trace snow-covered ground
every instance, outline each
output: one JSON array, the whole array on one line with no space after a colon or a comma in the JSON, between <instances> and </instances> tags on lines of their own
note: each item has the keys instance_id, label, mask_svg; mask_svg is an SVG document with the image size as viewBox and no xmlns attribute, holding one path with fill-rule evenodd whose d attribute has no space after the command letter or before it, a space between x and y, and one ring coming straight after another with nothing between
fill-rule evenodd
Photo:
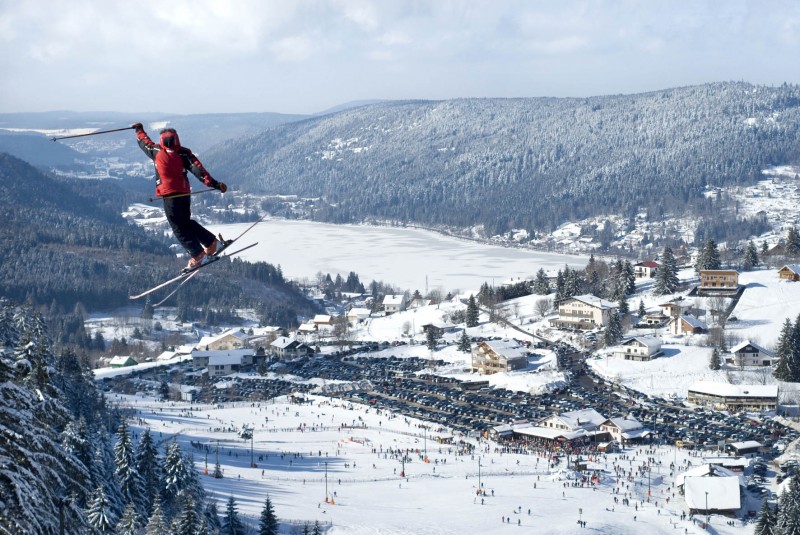
<instances>
[{"instance_id":1,"label":"snow-covered ground","mask_svg":"<svg viewBox=\"0 0 800 535\"><path fill-rule=\"evenodd\" d=\"M437 443L437 438L452 437L446 428L423 430L416 420L399 417L368 407L312 396L313 404L296 405L279 398L274 403L227 405L222 408L175 403L163 404L142 397L111 396L109 400L137 410L132 430L150 426L157 440L166 441L176 435L186 451L193 451L197 470L203 475L206 468L206 450L191 447L190 440L208 446L208 471L212 474L219 443L219 460L225 476L221 479L200 475L205 488L218 500L220 511L231 494L236 498L240 512L255 520L269 495L280 519L330 523L329 534L366 535L505 533L517 528L529 533L565 534L582 532L576 521L587 521L586 529L596 533L643 534L703 533L698 524L680 516L686 508L683 498L671 487L677 472L670 476L670 462L684 468L689 460L696 466L701 460L671 446L658 447L653 454L637 448L624 452L632 458L622 461L618 453L600 457L588 465L601 475L598 485L572 486L575 473L566 469L565 458L555 467L536 454L499 453L494 442L469 440L478 447L474 454L460 453L457 446ZM650 503L647 477L634 476L632 481L615 477L614 464L628 470L645 462L648 456L657 459L650 477ZM726 526L727 518L712 515L711 524L719 534L750 533L753 528L736 519L735 526ZM242 441L234 430L246 425L254 425L253 458L257 467L251 467L250 442ZM404 466L389 450L409 451L410 462ZM486 497L477 496L479 472ZM630 506L621 505L626 492L631 499ZM283 532L288 533L292 526L286 523Z\"/></svg>"}]
</instances>

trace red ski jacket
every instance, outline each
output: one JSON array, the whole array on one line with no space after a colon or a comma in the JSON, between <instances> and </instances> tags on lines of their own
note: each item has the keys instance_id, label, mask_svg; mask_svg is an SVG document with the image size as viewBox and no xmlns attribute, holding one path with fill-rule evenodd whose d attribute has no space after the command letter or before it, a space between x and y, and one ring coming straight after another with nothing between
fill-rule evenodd
<instances>
[{"instance_id":1,"label":"red ski jacket","mask_svg":"<svg viewBox=\"0 0 800 535\"><path fill-rule=\"evenodd\" d=\"M139 146L155 163L156 173L156 195L163 196L190 192L190 185L186 171L190 171L208 187L216 187L217 182L206 170L191 150L185 147L181 147L177 132L170 129L161 132L161 144L157 144L152 141L144 130L140 129L136 133Z\"/></svg>"}]
</instances>

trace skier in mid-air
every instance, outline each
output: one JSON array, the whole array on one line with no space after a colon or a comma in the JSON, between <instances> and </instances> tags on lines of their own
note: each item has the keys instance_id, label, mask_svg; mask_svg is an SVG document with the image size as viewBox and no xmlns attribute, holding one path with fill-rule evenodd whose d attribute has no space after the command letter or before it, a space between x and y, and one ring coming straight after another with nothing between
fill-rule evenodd
<instances>
[{"instance_id":1,"label":"skier in mid-air","mask_svg":"<svg viewBox=\"0 0 800 535\"><path fill-rule=\"evenodd\" d=\"M191 257L186 269L192 270L202 265L203 259L206 255L210 256L216 254L218 245L222 245L221 240L191 217L190 185L187 174L188 170L207 186L225 193L227 189L226 184L215 180L205 169L199 160L190 149L181 146L176 129L166 128L160 132L160 144L154 143L144 130L142 123L136 123L131 126L135 130L139 146L154 162L156 170L156 195L163 199L165 214L175 236Z\"/></svg>"}]
</instances>

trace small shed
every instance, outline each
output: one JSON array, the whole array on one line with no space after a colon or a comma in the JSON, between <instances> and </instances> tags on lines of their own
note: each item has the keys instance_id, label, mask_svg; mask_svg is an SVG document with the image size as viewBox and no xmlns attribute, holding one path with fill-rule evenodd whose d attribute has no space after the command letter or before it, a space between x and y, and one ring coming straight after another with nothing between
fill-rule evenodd
<instances>
[{"instance_id":1,"label":"small shed","mask_svg":"<svg viewBox=\"0 0 800 535\"><path fill-rule=\"evenodd\" d=\"M116 356L111 359L110 364L111 368L120 368L125 367L134 366L139 363L129 356Z\"/></svg>"}]
</instances>

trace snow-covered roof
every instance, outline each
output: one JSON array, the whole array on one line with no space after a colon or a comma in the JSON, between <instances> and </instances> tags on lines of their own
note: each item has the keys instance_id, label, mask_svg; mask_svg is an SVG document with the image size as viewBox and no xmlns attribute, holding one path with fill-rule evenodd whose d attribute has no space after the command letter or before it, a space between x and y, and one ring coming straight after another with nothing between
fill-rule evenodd
<instances>
[{"instance_id":1,"label":"snow-covered roof","mask_svg":"<svg viewBox=\"0 0 800 535\"><path fill-rule=\"evenodd\" d=\"M638 342L647 348L647 353L650 354L654 353L660 350L662 343L660 339L653 337L640 336L629 339L621 343L621 345L633 345L634 342Z\"/></svg>"},{"instance_id":2,"label":"snow-covered roof","mask_svg":"<svg viewBox=\"0 0 800 535\"><path fill-rule=\"evenodd\" d=\"M689 389L690 392L694 392L719 396L730 397L750 397L755 398L772 397L777 398L778 392L778 385L738 385L708 381L696 381Z\"/></svg>"},{"instance_id":3,"label":"snow-covered roof","mask_svg":"<svg viewBox=\"0 0 800 535\"><path fill-rule=\"evenodd\" d=\"M278 337L271 343L271 347L281 349L285 349L296 346L298 347L306 344L303 344L296 339L292 337Z\"/></svg>"},{"instance_id":4,"label":"snow-covered roof","mask_svg":"<svg viewBox=\"0 0 800 535\"><path fill-rule=\"evenodd\" d=\"M205 347L218 341L226 337L233 337L243 342L245 341L250 337L246 333L242 333L240 329L229 329L218 335L214 336L205 336L201 338L196 347Z\"/></svg>"},{"instance_id":5,"label":"snow-covered roof","mask_svg":"<svg viewBox=\"0 0 800 535\"><path fill-rule=\"evenodd\" d=\"M643 427L641 422L639 422L636 418L630 417L617 417L608 419L603 425L609 425L609 423L613 425L619 429L624 432L628 432L640 429Z\"/></svg>"},{"instance_id":6,"label":"snow-covered roof","mask_svg":"<svg viewBox=\"0 0 800 535\"><path fill-rule=\"evenodd\" d=\"M595 427L600 427L607 419L594 409L584 409L582 410L573 411L562 413L557 416L571 429L576 429L590 424Z\"/></svg>"},{"instance_id":7,"label":"snow-covered roof","mask_svg":"<svg viewBox=\"0 0 800 535\"><path fill-rule=\"evenodd\" d=\"M527 426L520 428L515 428L514 432L518 434L531 436L553 440L562 437L568 440L578 439L577 438L593 436L595 434L582 428L575 431L570 431L561 429L535 426Z\"/></svg>"},{"instance_id":8,"label":"snow-covered roof","mask_svg":"<svg viewBox=\"0 0 800 535\"><path fill-rule=\"evenodd\" d=\"M764 348L761 346L748 340L743 342L730 349L730 353L735 353L747 347L747 346L751 346L757 350L769 356L774 356L773 352Z\"/></svg>"},{"instance_id":9,"label":"snow-covered roof","mask_svg":"<svg viewBox=\"0 0 800 535\"><path fill-rule=\"evenodd\" d=\"M645 261L643 262L638 263L633 267L640 266L650 268L655 268L660 267L658 263L654 261Z\"/></svg>"},{"instance_id":10,"label":"snow-covered roof","mask_svg":"<svg viewBox=\"0 0 800 535\"><path fill-rule=\"evenodd\" d=\"M231 355L240 358L240 359L245 356L250 356L254 354L255 350L251 348L247 348L245 349L212 350L198 350L192 351L192 357L197 358L206 357L210 358L214 357Z\"/></svg>"},{"instance_id":11,"label":"snow-covered roof","mask_svg":"<svg viewBox=\"0 0 800 535\"><path fill-rule=\"evenodd\" d=\"M494 340L482 342L479 344L485 346L495 353L508 359L512 359L526 357L529 352L528 348L525 347L514 341L508 340Z\"/></svg>"},{"instance_id":12,"label":"snow-covered roof","mask_svg":"<svg viewBox=\"0 0 800 535\"><path fill-rule=\"evenodd\" d=\"M709 477L735 477L739 479L740 475L735 473L728 469L718 464L710 463L706 463L687 470L685 472L677 474L675 481L676 486L680 486L684 484L686 479L694 477L700 477L704 478Z\"/></svg>"},{"instance_id":13,"label":"snow-covered roof","mask_svg":"<svg viewBox=\"0 0 800 535\"><path fill-rule=\"evenodd\" d=\"M584 294L582 295L574 296L569 299L574 299L582 302L593 307L604 309L610 309L619 307L617 304L603 299L595 296L591 294Z\"/></svg>"},{"instance_id":14,"label":"snow-covered roof","mask_svg":"<svg viewBox=\"0 0 800 535\"><path fill-rule=\"evenodd\" d=\"M242 355L230 354L219 354L215 355L209 356L208 366L216 366L233 365L237 365L242 363Z\"/></svg>"},{"instance_id":15,"label":"snow-covered roof","mask_svg":"<svg viewBox=\"0 0 800 535\"><path fill-rule=\"evenodd\" d=\"M759 442L752 440L742 441L729 444L732 447L739 450L743 449L760 448L764 445Z\"/></svg>"},{"instance_id":16,"label":"snow-covered roof","mask_svg":"<svg viewBox=\"0 0 800 535\"><path fill-rule=\"evenodd\" d=\"M348 317L366 318L370 316L371 311L367 308L354 307L347 313Z\"/></svg>"},{"instance_id":17,"label":"snow-covered roof","mask_svg":"<svg viewBox=\"0 0 800 535\"><path fill-rule=\"evenodd\" d=\"M317 324L318 323L322 323L326 324L331 323L333 319L331 315L323 314L317 314L313 319L313 323Z\"/></svg>"},{"instance_id":18,"label":"snow-covered roof","mask_svg":"<svg viewBox=\"0 0 800 535\"><path fill-rule=\"evenodd\" d=\"M782 270L787 269L796 274L800 274L800 264L787 264L782 267L779 271L784 271Z\"/></svg>"},{"instance_id":19,"label":"snow-covered roof","mask_svg":"<svg viewBox=\"0 0 800 535\"><path fill-rule=\"evenodd\" d=\"M730 510L738 510L741 506L739 477L686 477L684 486L685 500L690 509L715 511Z\"/></svg>"},{"instance_id":20,"label":"snow-covered roof","mask_svg":"<svg viewBox=\"0 0 800 535\"><path fill-rule=\"evenodd\" d=\"M399 306L403 304L404 296L401 294L397 295L387 295L384 297L383 304L386 305L392 305Z\"/></svg>"},{"instance_id":21,"label":"snow-covered roof","mask_svg":"<svg viewBox=\"0 0 800 535\"><path fill-rule=\"evenodd\" d=\"M707 329L707 324L703 321L696 317L690 314L681 315L679 319L685 322L694 329L697 328L703 329Z\"/></svg>"},{"instance_id":22,"label":"snow-covered roof","mask_svg":"<svg viewBox=\"0 0 800 535\"><path fill-rule=\"evenodd\" d=\"M115 356L110 360L109 364L112 365L123 365L133 360L130 356Z\"/></svg>"}]
</instances>

